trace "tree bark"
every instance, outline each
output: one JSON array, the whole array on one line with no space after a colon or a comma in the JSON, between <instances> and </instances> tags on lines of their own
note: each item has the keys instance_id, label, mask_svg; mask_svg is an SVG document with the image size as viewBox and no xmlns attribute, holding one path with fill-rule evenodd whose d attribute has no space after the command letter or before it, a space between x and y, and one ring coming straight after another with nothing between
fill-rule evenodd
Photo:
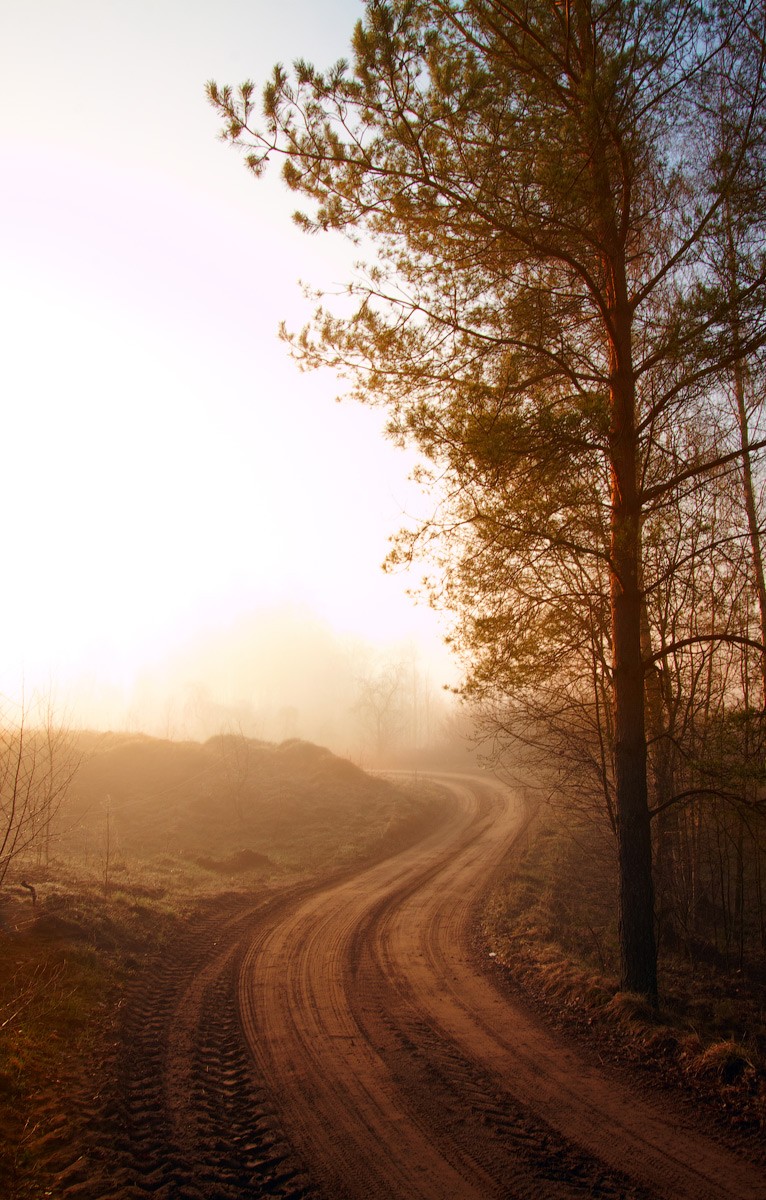
<instances>
[{"instance_id":1,"label":"tree bark","mask_svg":"<svg viewBox=\"0 0 766 1200\"><path fill-rule=\"evenodd\" d=\"M625 284L618 276L615 287L614 324L610 386L611 412L610 448L611 456L611 569L610 574L615 724L615 766L620 890L619 909L622 988L647 996L655 1004L657 999L657 980L651 835L647 783L644 674L641 646L642 599L640 566L641 509L638 485L638 441L635 416L635 384L631 352L631 315Z\"/></svg>"},{"instance_id":2,"label":"tree bark","mask_svg":"<svg viewBox=\"0 0 766 1200\"><path fill-rule=\"evenodd\" d=\"M762 645L766 647L766 580L752 471L752 464L746 394L746 366L741 354L740 318L738 304L739 272L734 232L731 196L727 196L723 209L723 217L726 240L726 283L731 310L730 322L735 359L733 370L734 388L742 454L743 490L753 564L753 572L758 602L760 632ZM762 708L766 712L766 649L760 654L760 674L762 697Z\"/></svg>"}]
</instances>

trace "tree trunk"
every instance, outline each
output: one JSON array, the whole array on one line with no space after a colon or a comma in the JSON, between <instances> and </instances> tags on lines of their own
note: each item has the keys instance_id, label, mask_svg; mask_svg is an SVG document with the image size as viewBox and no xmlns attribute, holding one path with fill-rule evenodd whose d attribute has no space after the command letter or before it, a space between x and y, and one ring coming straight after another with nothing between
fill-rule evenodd
<instances>
[{"instance_id":1,"label":"tree trunk","mask_svg":"<svg viewBox=\"0 0 766 1200\"><path fill-rule=\"evenodd\" d=\"M655 930L659 949L664 935L668 935L674 945L678 935L679 918L675 864L678 848L678 814L673 808L665 809L674 792L674 769L673 742L669 734L672 717L659 668L655 665L647 671L645 678L645 705L649 744L653 748L648 755L648 794L657 812L653 840L654 848ZM643 567L640 574L641 587L641 651L645 663L653 663L652 634L643 582ZM659 635L661 648L666 644L662 630Z\"/></svg>"},{"instance_id":2,"label":"tree trunk","mask_svg":"<svg viewBox=\"0 0 766 1200\"><path fill-rule=\"evenodd\" d=\"M739 356L741 343L739 314L736 301L739 284L730 197L723 208L727 242L726 251L727 282L732 309L730 320L733 344L737 355L733 368L734 388L742 452L743 490L753 564L753 572L758 602L760 634L762 645L766 647L766 581L752 472L752 465L746 395L746 366ZM760 654L760 672L762 695L762 708L766 712L766 649Z\"/></svg>"},{"instance_id":3,"label":"tree trunk","mask_svg":"<svg viewBox=\"0 0 766 1200\"><path fill-rule=\"evenodd\" d=\"M641 511L637 480L638 446L635 417L635 387L631 351L631 317L624 284L619 278L615 289L614 338L612 344L610 449L611 453L611 610L613 641L615 732L615 763L620 891L619 909L622 988L644 995L656 1004L657 984L651 837L647 784L644 675L641 647L642 596L640 574Z\"/></svg>"}]
</instances>

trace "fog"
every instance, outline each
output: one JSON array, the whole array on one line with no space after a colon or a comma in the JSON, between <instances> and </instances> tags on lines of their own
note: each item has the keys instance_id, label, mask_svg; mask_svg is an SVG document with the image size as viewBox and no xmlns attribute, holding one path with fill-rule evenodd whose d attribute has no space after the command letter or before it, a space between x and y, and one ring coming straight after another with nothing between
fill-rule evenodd
<instances>
[{"instance_id":1,"label":"fog","mask_svg":"<svg viewBox=\"0 0 766 1200\"><path fill-rule=\"evenodd\" d=\"M11 519L3 540L7 584L0 595L0 693L15 699L41 692L74 724L199 739L233 726L265 740L299 735L361 758L419 745L434 733L446 700L440 685L454 680L435 622L404 595L413 580L386 577L380 569L392 533L419 509L418 494L408 479L414 460L383 438L383 414L334 401L343 384L331 374L301 374L276 336L279 319L298 329L312 309L298 282L334 287L358 252L338 238L309 239L289 221L293 202L275 171L257 185L217 138L218 120L204 99L204 80L266 79L275 61L310 52L322 64L345 52L359 9L354 0L319 6L300 0L277 12L263 0L202 6L140 2L126 7L44 1L9 13L1 54L0 150L8 184L0 196L0 234L5 276L0 308L6 337L0 379L6 402L6 464L0 483L0 503Z\"/></svg>"},{"instance_id":2,"label":"fog","mask_svg":"<svg viewBox=\"0 0 766 1200\"><path fill-rule=\"evenodd\" d=\"M297 735L361 757L420 743L433 734L446 700L441 684L455 681L434 621L405 597L414 580L390 578L380 570L391 534L418 511L418 494L408 478L414 459L384 439L384 414L334 401L344 385L330 373L301 374L276 336L280 319L298 329L314 306L303 298L299 281L334 288L358 253L339 238L308 239L289 221L293 202L275 171L256 185L236 156L217 142L218 120L204 99L205 79L265 81L275 61L310 52L321 65L345 53L359 9L354 0L319 6L300 0L277 12L263 1L224 0L216 6L137 3L128 7L46 1L16 8L4 28L0 149L8 183L0 198L0 237L6 279L0 306L6 336L0 382L6 401L7 462L0 483L0 503L11 519L3 542L7 585L0 595L0 695L49 694L72 724L199 739L233 726L265 740Z\"/></svg>"},{"instance_id":3,"label":"fog","mask_svg":"<svg viewBox=\"0 0 766 1200\"><path fill-rule=\"evenodd\" d=\"M299 605L260 610L195 638L124 683L106 682L95 673L53 693L54 706L69 724L87 728L138 731L175 740L203 740L221 732L234 732L270 742L296 738L317 742L365 766L438 750L454 738L455 701L449 690L457 675L445 653L425 655L417 640L410 638L378 643L334 630L329 623Z\"/></svg>"}]
</instances>

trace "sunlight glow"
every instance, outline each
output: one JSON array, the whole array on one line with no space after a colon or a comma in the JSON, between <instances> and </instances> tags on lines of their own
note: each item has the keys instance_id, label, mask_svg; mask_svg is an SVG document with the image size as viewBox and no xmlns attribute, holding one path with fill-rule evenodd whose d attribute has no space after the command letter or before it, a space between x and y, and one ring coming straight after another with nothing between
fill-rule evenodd
<instances>
[{"instance_id":1,"label":"sunlight glow","mask_svg":"<svg viewBox=\"0 0 766 1200\"><path fill-rule=\"evenodd\" d=\"M382 645L412 636L448 672L436 620L404 595L410 580L385 577L379 567L404 514L425 503L407 478L413 460L383 440L381 415L336 402L337 380L299 373L275 332L280 318L298 328L310 312L297 279L332 285L346 278L353 258L345 244L301 235L288 220L292 200L276 177L254 184L234 154L215 143L215 118L203 101L203 83L210 74L234 82L257 71L263 80L275 57L309 52L332 59L345 51L358 7L349 0L335 5L333 29L304 1L293 6L306 25L306 43L296 40L293 10L264 30L265 4L169 5L94 6L83 0L62 9L49 0L6 21L0 114L0 152L8 185L1 198L0 247L5 265L0 309L5 349L0 361L5 450L0 492L4 513L5 585L0 591L0 691L53 679L64 692L87 679L90 692L117 687L126 696L141 677L183 651L190 675L189 646L251 613L297 604L332 628ZM156 112L173 97L184 113L180 126L167 131ZM31 77L47 79L43 95L30 88ZM22 94L28 109L22 122L15 101ZM183 30L184 57L174 50L178 31ZM46 104L56 94L55 122Z\"/></svg>"}]
</instances>

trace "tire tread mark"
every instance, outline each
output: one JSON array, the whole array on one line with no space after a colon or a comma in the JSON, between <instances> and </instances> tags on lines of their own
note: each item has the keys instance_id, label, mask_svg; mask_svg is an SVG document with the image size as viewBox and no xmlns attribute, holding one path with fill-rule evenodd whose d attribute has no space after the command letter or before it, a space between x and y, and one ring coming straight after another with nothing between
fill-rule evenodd
<instances>
[{"instance_id":1,"label":"tire tread mark","mask_svg":"<svg viewBox=\"0 0 766 1200\"><path fill-rule=\"evenodd\" d=\"M242 1032L236 998L239 959L254 926L278 912L305 884L253 901L253 897L227 897L216 904L131 981L126 990L119 1037L108 1061L100 1067L110 1082L102 1083L98 1106L85 1100L63 1128L71 1137L68 1151L59 1145L48 1161L57 1197L61 1200L236 1200L270 1197L274 1200L318 1200L318 1193L277 1125L273 1100L265 1081L258 1074Z\"/></svg>"}]
</instances>

